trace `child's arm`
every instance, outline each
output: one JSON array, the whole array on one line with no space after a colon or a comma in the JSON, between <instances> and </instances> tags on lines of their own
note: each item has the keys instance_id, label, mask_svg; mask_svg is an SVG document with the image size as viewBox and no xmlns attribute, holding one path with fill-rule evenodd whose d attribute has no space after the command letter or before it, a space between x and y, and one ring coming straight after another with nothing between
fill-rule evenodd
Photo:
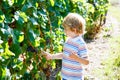
<instances>
[{"instance_id":1,"label":"child's arm","mask_svg":"<svg viewBox=\"0 0 120 80\"><path fill-rule=\"evenodd\" d=\"M42 52L43 56L44 54L45 56L48 60L53 59L62 59L63 53L49 54L51 53L46 52Z\"/></svg>"},{"instance_id":2,"label":"child's arm","mask_svg":"<svg viewBox=\"0 0 120 80\"><path fill-rule=\"evenodd\" d=\"M76 61L85 65L88 65L89 64L89 60L82 58L81 58L76 54L78 53L71 53L69 57Z\"/></svg>"},{"instance_id":3,"label":"child's arm","mask_svg":"<svg viewBox=\"0 0 120 80\"><path fill-rule=\"evenodd\" d=\"M52 59L62 59L63 55L63 53L57 53L55 54L50 54L52 55Z\"/></svg>"}]
</instances>

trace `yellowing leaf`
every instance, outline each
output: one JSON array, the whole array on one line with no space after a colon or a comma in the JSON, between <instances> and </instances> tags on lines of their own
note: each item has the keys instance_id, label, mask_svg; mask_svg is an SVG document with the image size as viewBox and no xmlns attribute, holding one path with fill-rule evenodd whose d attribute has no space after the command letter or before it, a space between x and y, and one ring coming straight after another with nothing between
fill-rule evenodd
<instances>
[{"instance_id":1,"label":"yellowing leaf","mask_svg":"<svg viewBox=\"0 0 120 80\"><path fill-rule=\"evenodd\" d=\"M54 6L54 0L50 0L51 5Z\"/></svg>"},{"instance_id":2,"label":"yellowing leaf","mask_svg":"<svg viewBox=\"0 0 120 80\"><path fill-rule=\"evenodd\" d=\"M40 37L37 37L35 40L35 47L41 46L40 45Z\"/></svg>"},{"instance_id":3,"label":"yellowing leaf","mask_svg":"<svg viewBox=\"0 0 120 80\"><path fill-rule=\"evenodd\" d=\"M38 7L38 3L36 3L36 7Z\"/></svg>"},{"instance_id":4,"label":"yellowing leaf","mask_svg":"<svg viewBox=\"0 0 120 80\"><path fill-rule=\"evenodd\" d=\"M0 22L1 24L4 20L5 16L4 15L0 15Z\"/></svg>"},{"instance_id":5,"label":"yellowing leaf","mask_svg":"<svg viewBox=\"0 0 120 80\"><path fill-rule=\"evenodd\" d=\"M11 56L15 56L15 54L9 50L8 41L5 45L6 47L5 48L5 52L1 53L0 57L1 56L2 56L6 59L7 59Z\"/></svg>"},{"instance_id":6,"label":"yellowing leaf","mask_svg":"<svg viewBox=\"0 0 120 80\"><path fill-rule=\"evenodd\" d=\"M58 25L61 25L61 20L59 18L58 23Z\"/></svg>"},{"instance_id":7,"label":"yellowing leaf","mask_svg":"<svg viewBox=\"0 0 120 80\"><path fill-rule=\"evenodd\" d=\"M20 35L22 36L19 36L19 38L18 42L22 42L24 39L24 35Z\"/></svg>"},{"instance_id":8,"label":"yellowing leaf","mask_svg":"<svg viewBox=\"0 0 120 80\"><path fill-rule=\"evenodd\" d=\"M15 56L15 54L8 49L6 53L7 56Z\"/></svg>"},{"instance_id":9,"label":"yellowing leaf","mask_svg":"<svg viewBox=\"0 0 120 80\"><path fill-rule=\"evenodd\" d=\"M24 20L26 23L28 21L27 16L24 12L20 12L20 14L19 14Z\"/></svg>"}]
</instances>

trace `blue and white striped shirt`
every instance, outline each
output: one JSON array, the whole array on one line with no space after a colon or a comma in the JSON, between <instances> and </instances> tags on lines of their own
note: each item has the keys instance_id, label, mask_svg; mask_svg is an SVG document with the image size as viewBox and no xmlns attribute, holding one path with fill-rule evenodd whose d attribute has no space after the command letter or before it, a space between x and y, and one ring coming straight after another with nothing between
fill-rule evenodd
<instances>
[{"instance_id":1,"label":"blue and white striped shirt","mask_svg":"<svg viewBox=\"0 0 120 80\"><path fill-rule=\"evenodd\" d=\"M61 75L62 73L62 78L69 80L82 80L83 76L82 77L83 71L82 73L83 70L82 65L78 62L74 60L72 60L69 56L71 52L76 52L79 57L82 58L87 59L87 49L86 44L82 38L83 37L79 36L78 37L71 39L69 39L65 42L63 50L63 55L62 64L62 68Z\"/></svg>"}]
</instances>

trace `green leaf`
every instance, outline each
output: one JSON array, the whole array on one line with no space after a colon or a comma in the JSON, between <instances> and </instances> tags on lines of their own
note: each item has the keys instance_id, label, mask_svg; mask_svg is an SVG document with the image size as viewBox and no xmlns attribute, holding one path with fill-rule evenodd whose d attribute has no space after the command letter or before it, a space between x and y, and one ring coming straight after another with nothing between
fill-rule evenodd
<instances>
[{"instance_id":1,"label":"green leaf","mask_svg":"<svg viewBox=\"0 0 120 80\"><path fill-rule=\"evenodd\" d=\"M17 56L17 59L22 52L21 47L20 48L19 44L12 44L10 47L10 51L12 51L15 55L16 58Z\"/></svg>"},{"instance_id":2,"label":"green leaf","mask_svg":"<svg viewBox=\"0 0 120 80\"><path fill-rule=\"evenodd\" d=\"M21 9L21 11L25 12L28 8L27 5L24 5Z\"/></svg>"},{"instance_id":3,"label":"green leaf","mask_svg":"<svg viewBox=\"0 0 120 80\"><path fill-rule=\"evenodd\" d=\"M54 0L50 0L50 3L53 7L55 3Z\"/></svg>"},{"instance_id":4,"label":"green leaf","mask_svg":"<svg viewBox=\"0 0 120 80\"><path fill-rule=\"evenodd\" d=\"M4 21L5 17L5 16L1 10L0 11L0 23L2 23Z\"/></svg>"},{"instance_id":5,"label":"green leaf","mask_svg":"<svg viewBox=\"0 0 120 80\"><path fill-rule=\"evenodd\" d=\"M12 35L13 39L13 43L16 44L17 44L23 41L24 39L24 33L18 30L15 30L14 28L13 32L15 33L12 34L13 36Z\"/></svg>"},{"instance_id":6,"label":"green leaf","mask_svg":"<svg viewBox=\"0 0 120 80\"><path fill-rule=\"evenodd\" d=\"M6 59L7 59L11 56L15 56L15 54L9 50L9 48L8 43L5 43L5 50L2 54L1 52L1 56L5 58Z\"/></svg>"},{"instance_id":7,"label":"green leaf","mask_svg":"<svg viewBox=\"0 0 120 80\"><path fill-rule=\"evenodd\" d=\"M3 42L1 39L1 36L0 38L0 44L4 43Z\"/></svg>"},{"instance_id":8,"label":"green leaf","mask_svg":"<svg viewBox=\"0 0 120 80\"><path fill-rule=\"evenodd\" d=\"M35 4L38 9L38 3L36 1L36 4Z\"/></svg>"},{"instance_id":9,"label":"green leaf","mask_svg":"<svg viewBox=\"0 0 120 80\"><path fill-rule=\"evenodd\" d=\"M14 21L14 17L13 19L12 16L10 14L6 14L5 17L5 21L3 22L8 23L12 23Z\"/></svg>"},{"instance_id":10,"label":"green leaf","mask_svg":"<svg viewBox=\"0 0 120 80\"><path fill-rule=\"evenodd\" d=\"M27 22L28 21L27 16L24 12L20 12L20 14L19 14L24 20L24 22Z\"/></svg>"},{"instance_id":11,"label":"green leaf","mask_svg":"<svg viewBox=\"0 0 120 80\"><path fill-rule=\"evenodd\" d=\"M2 28L0 28L0 30L2 33L2 35L0 36L4 37L4 40L7 40L9 36L13 35L12 34L12 30L13 31L8 25L4 25L4 27Z\"/></svg>"},{"instance_id":12,"label":"green leaf","mask_svg":"<svg viewBox=\"0 0 120 80\"><path fill-rule=\"evenodd\" d=\"M89 6L87 7L88 9L89 14L90 12L93 13L94 13L95 10L93 5L91 4L86 4Z\"/></svg>"},{"instance_id":13,"label":"green leaf","mask_svg":"<svg viewBox=\"0 0 120 80\"><path fill-rule=\"evenodd\" d=\"M36 40L35 39L36 36L33 30L31 28L29 31L29 37L31 42Z\"/></svg>"},{"instance_id":14,"label":"green leaf","mask_svg":"<svg viewBox=\"0 0 120 80\"><path fill-rule=\"evenodd\" d=\"M36 12L33 12L34 17L37 18L38 18L38 16Z\"/></svg>"},{"instance_id":15,"label":"green leaf","mask_svg":"<svg viewBox=\"0 0 120 80\"><path fill-rule=\"evenodd\" d=\"M22 33L19 37L18 42L22 42L24 39L24 35Z\"/></svg>"},{"instance_id":16,"label":"green leaf","mask_svg":"<svg viewBox=\"0 0 120 80\"><path fill-rule=\"evenodd\" d=\"M38 25L38 23L34 18L30 18L31 21L33 25Z\"/></svg>"},{"instance_id":17,"label":"green leaf","mask_svg":"<svg viewBox=\"0 0 120 80\"><path fill-rule=\"evenodd\" d=\"M14 17L18 23L19 25L23 25L24 21L25 20L21 17L20 16L20 11L16 11Z\"/></svg>"},{"instance_id":18,"label":"green leaf","mask_svg":"<svg viewBox=\"0 0 120 80\"><path fill-rule=\"evenodd\" d=\"M43 9L38 11L38 14L41 16L48 16L46 15L46 11L43 7Z\"/></svg>"},{"instance_id":19,"label":"green leaf","mask_svg":"<svg viewBox=\"0 0 120 80\"><path fill-rule=\"evenodd\" d=\"M40 41L41 43L46 41L45 40L44 38L40 38Z\"/></svg>"},{"instance_id":20,"label":"green leaf","mask_svg":"<svg viewBox=\"0 0 120 80\"><path fill-rule=\"evenodd\" d=\"M42 58L42 63L45 63L47 61L45 57Z\"/></svg>"},{"instance_id":21,"label":"green leaf","mask_svg":"<svg viewBox=\"0 0 120 80\"><path fill-rule=\"evenodd\" d=\"M26 13L28 15L33 15L34 12L37 12L37 8L34 6L33 5L31 2L28 2L27 4L22 7L22 11Z\"/></svg>"},{"instance_id":22,"label":"green leaf","mask_svg":"<svg viewBox=\"0 0 120 80\"><path fill-rule=\"evenodd\" d=\"M6 71L5 68L2 68L2 77L1 75L2 79L5 79L6 75Z\"/></svg>"},{"instance_id":23,"label":"green leaf","mask_svg":"<svg viewBox=\"0 0 120 80\"><path fill-rule=\"evenodd\" d=\"M20 31L14 29L13 32L12 36L13 42L13 44L18 44L19 41Z\"/></svg>"},{"instance_id":24,"label":"green leaf","mask_svg":"<svg viewBox=\"0 0 120 80\"><path fill-rule=\"evenodd\" d=\"M25 1L27 0L13 0L11 1L15 1L13 2L17 5L15 6L19 6L25 4Z\"/></svg>"},{"instance_id":25,"label":"green leaf","mask_svg":"<svg viewBox=\"0 0 120 80\"><path fill-rule=\"evenodd\" d=\"M0 53L3 53L4 51L4 49L2 48L0 48Z\"/></svg>"},{"instance_id":26,"label":"green leaf","mask_svg":"<svg viewBox=\"0 0 120 80\"><path fill-rule=\"evenodd\" d=\"M37 37L35 40L35 47L41 46L40 45L40 37Z\"/></svg>"},{"instance_id":27,"label":"green leaf","mask_svg":"<svg viewBox=\"0 0 120 80\"><path fill-rule=\"evenodd\" d=\"M33 28L29 29L27 34L28 38L28 42L29 40L31 42L34 47L36 43L35 44L36 37L37 39L37 34L35 34L35 32L31 29Z\"/></svg>"}]
</instances>

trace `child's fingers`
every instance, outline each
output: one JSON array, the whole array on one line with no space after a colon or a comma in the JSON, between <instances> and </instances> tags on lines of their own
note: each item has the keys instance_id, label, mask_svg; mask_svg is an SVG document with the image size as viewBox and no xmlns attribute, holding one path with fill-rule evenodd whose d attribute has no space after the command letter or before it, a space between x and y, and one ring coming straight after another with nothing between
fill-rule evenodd
<instances>
[{"instance_id":1,"label":"child's fingers","mask_svg":"<svg viewBox=\"0 0 120 80\"><path fill-rule=\"evenodd\" d=\"M70 53L69 57L71 58L75 58L77 55L77 53L75 52L71 52L73 53Z\"/></svg>"},{"instance_id":2,"label":"child's fingers","mask_svg":"<svg viewBox=\"0 0 120 80\"><path fill-rule=\"evenodd\" d=\"M47 52L46 52L42 50L41 51L42 56L43 55L47 55Z\"/></svg>"},{"instance_id":3,"label":"child's fingers","mask_svg":"<svg viewBox=\"0 0 120 80\"><path fill-rule=\"evenodd\" d=\"M42 54L48 53L46 52L42 49L39 51L41 51L41 55Z\"/></svg>"},{"instance_id":4,"label":"child's fingers","mask_svg":"<svg viewBox=\"0 0 120 80\"><path fill-rule=\"evenodd\" d=\"M45 54L42 50L41 53L42 55L46 55Z\"/></svg>"},{"instance_id":5,"label":"child's fingers","mask_svg":"<svg viewBox=\"0 0 120 80\"><path fill-rule=\"evenodd\" d=\"M50 60L52 58L50 53L46 52L42 50L41 49L41 54L46 57L47 60Z\"/></svg>"}]
</instances>

